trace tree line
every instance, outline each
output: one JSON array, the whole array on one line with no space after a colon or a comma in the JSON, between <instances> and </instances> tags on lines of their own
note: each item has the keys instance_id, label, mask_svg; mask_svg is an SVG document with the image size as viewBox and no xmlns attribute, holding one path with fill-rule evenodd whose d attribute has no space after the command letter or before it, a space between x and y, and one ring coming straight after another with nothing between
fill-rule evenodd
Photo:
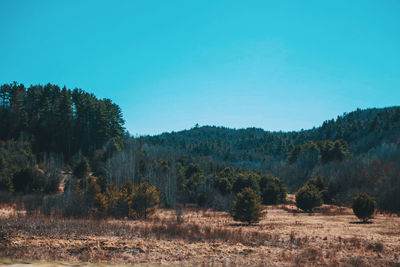
<instances>
[{"instance_id":1,"label":"tree line","mask_svg":"<svg viewBox=\"0 0 400 267\"><path fill-rule=\"evenodd\" d=\"M12 139L17 140L21 138L30 142L33 154L48 153L55 153L62 154L67 161L77 154L92 156L97 150L103 148L108 142L115 150L122 149L124 133L122 113L120 107L108 99L98 99L93 95L78 89L70 90L65 87L61 88L56 85L49 84L45 85L33 85L27 88L23 85L15 82L11 84L0 85L0 140L6 141Z\"/></svg>"}]
</instances>

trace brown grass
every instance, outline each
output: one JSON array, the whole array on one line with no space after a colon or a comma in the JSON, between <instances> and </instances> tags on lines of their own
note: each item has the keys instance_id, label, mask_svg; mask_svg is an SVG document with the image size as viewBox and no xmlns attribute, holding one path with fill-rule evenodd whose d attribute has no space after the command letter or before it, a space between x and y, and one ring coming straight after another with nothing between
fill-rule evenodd
<instances>
[{"instance_id":1,"label":"brown grass","mask_svg":"<svg viewBox=\"0 0 400 267\"><path fill-rule=\"evenodd\" d=\"M105 220L100 221L92 220L62 219L33 216L27 217L21 213L7 211L0 214L0 258L76 262L88 262L112 264L130 264L134 263L206 266L328 266L400 266L400 218L380 214L375 217L372 224L350 224L357 219L349 209L330 206L321 207L320 212L311 215L304 213L294 213L292 204L269 207L263 220L257 225L245 226L233 221L228 213L189 209L182 210L183 223L177 223L175 210L160 210L151 218L145 221Z\"/></svg>"}]
</instances>

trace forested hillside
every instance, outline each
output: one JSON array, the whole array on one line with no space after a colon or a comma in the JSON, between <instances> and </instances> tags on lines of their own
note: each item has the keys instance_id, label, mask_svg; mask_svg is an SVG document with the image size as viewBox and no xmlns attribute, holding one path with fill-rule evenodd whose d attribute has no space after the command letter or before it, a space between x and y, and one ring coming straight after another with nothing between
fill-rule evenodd
<instances>
[{"instance_id":1,"label":"forested hillside","mask_svg":"<svg viewBox=\"0 0 400 267\"><path fill-rule=\"evenodd\" d=\"M400 107L391 107L393 108L358 110L324 122L321 127L294 132L269 132L259 128L235 129L211 126L195 127L189 130L145 137L144 139L149 146L177 149L192 156L210 156L215 161L226 163L235 166L264 169L269 162L285 161L296 145L301 145L311 141L336 140L343 140L348 144L350 152L354 155L366 153L371 149L384 143L397 143L400 138Z\"/></svg>"},{"instance_id":2,"label":"forested hillside","mask_svg":"<svg viewBox=\"0 0 400 267\"><path fill-rule=\"evenodd\" d=\"M0 90L0 190L16 196L23 195L27 205L44 213L60 212L66 216L96 216L133 217L148 213L138 210L134 201L151 200L150 210L158 204L168 207L175 207L177 203L195 203L200 207L209 207L219 210L231 210L233 197L244 188L251 187L265 205L284 202L287 191L295 192L302 186L317 181L327 203L350 204L352 196L363 190L376 198L380 209L400 213L400 107L377 109L358 110L324 122L321 127L294 132L270 132L255 128L235 129L211 126L195 127L189 130L135 138L124 132L121 108L107 99L100 99L79 89L72 90L49 84L26 87L19 83L1 85ZM40 201L34 201L27 197L30 193L40 197Z\"/></svg>"},{"instance_id":3,"label":"forested hillside","mask_svg":"<svg viewBox=\"0 0 400 267\"><path fill-rule=\"evenodd\" d=\"M204 169L217 165L226 165L241 169L254 170L261 173L269 173L281 178L291 191L295 191L311 177L322 176L335 199L344 203L349 203L353 194L361 190L367 191L377 197L382 208L400 210L400 163L400 107L390 107L381 109L374 108L346 113L334 119L323 122L322 126L316 128L294 132L270 132L255 128L239 129L238 130L212 126L195 127L189 130L152 136L142 137L149 151L161 151L174 155L181 153L190 157L193 161L200 162Z\"/></svg>"}]
</instances>

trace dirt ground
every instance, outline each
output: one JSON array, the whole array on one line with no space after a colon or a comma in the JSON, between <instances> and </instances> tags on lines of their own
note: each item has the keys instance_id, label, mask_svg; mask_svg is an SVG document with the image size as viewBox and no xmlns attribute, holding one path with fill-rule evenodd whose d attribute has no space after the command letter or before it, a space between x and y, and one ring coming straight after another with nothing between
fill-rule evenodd
<instances>
[{"instance_id":1,"label":"dirt ground","mask_svg":"<svg viewBox=\"0 0 400 267\"><path fill-rule=\"evenodd\" d=\"M151 218L145 221L111 220L86 220L47 218L39 216L28 216L10 211L0 212L0 258L11 260L32 260L68 262L72 264L94 263L99 264L141 264L146 266L150 264L180 266L400 266L400 217L377 214L370 224L360 224L350 209L325 205L313 214L301 213L291 204L267 207L265 216L259 224L248 226L233 221L228 213L190 209L184 210L182 217L184 222L178 225L175 210L160 210Z\"/></svg>"}]
</instances>

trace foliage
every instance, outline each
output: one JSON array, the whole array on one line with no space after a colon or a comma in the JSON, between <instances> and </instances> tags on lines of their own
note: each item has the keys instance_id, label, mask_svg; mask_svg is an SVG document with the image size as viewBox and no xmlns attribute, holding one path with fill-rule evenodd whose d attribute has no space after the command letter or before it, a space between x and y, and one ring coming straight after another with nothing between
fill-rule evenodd
<instances>
[{"instance_id":1,"label":"foliage","mask_svg":"<svg viewBox=\"0 0 400 267\"><path fill-rule=\"evenodd\" d=\"M146 181L136 186L134 190L133 195L131 201L131 205L132 209L135 213L135 217L140 218L146 218L154 213L157 209L159 202L159 193L155 186L151 186Z\"/></svg>"},{"instance_id":2,"label":"foliage","mask_svg":"<svg viewBox=\"0 0 400 267\"><path fill-rule=\"evenodd\" d=\"M296 203L297 207L305 211L311 212L314 207L316 207L321 206L323 202L322 199L321 193L319 191L315 186L311 185L304 185L296 194Z\"/></svg>"},{"instance_id":3,"label":"foliage","mask_svg":"<svg viewBox=\"0 0 400 267\"><path fill-rule=\"evenodd\" d=\"M105 209L108 216L128 217L132 215L131 196L121 189L129 181L136 185L147 180L158 189L160 202L165 206L174 207L176 203L196 203L200 206L226 209L232 204L231 199L245 188L250 187L261 197L264 204L280 203L285 200L286 186L293 193L306 183L317 188L325 203L350 204L352 192L365 191L374 196L380 209L386 211L400 213L400 191L399 172L400 148L399 144L400 124L400 107L359 110L344 114L334 119L325 121L322 126L307 130L288 132L271 132L256 128L238 129L211 126L195 127L189 130L135 138L124 132L121 109L108 99L100 99L80 89L69 89L50 84L26 86L15 83L0 85L0 190L26 194L32 193L51 194L58 190L61 172L65 163L73 166L74 180L66 182L72 193L66 193L63 197L74 214L92 214L96 209L100 215ZM56 155L60 160L59 166L51 171L47 159ZM96 184L100 186L100 191L88 177L90 171L89 162ZM278 176L279 180L266 178L265 173ZM110 191L109 183L113 183L118 188ZM77 163L73 160L77 158L83 159Z\"/></svg>"},{"instance_id":4,"label":"foliage","mask_svg":"<svg viewBox=\"0 0 400 267\"><path fill-rule=\"evenodd\" d=\"M262 216L262 211L263 209L261 204L261 200L259 196L256 191L249 187L245 187L241 192L239 192L236 196L233 203L232 215L234 220L239 221L246 222L250 224L253 223L259 222Z\"/></svg>"},{"instance_id":5,"label":"foliage","mask_svg":"<svg viewBox=\"0 0 400 267\"><path fill-rule=\"evenodd\" d=\"M280 203L284 203L286 199L287 191L286 187L280 179L274 176L270 175L265 175L261 177L259 181L259 185L261 189L261 195L263 204L268 205L276 204Z\"/></svg>"},{"instance_id":6,"label":"foliage","mask_svg":"<svg viewBox=\"0 0 400 267\"><path fill-rule=\"evenodd\" d=\"M354 214L360 219L365 222L366 222L371 218L374 213L376 209L376 203L374 199L367 194L363 192L362 192L357 195L357 196L353 197L353 202L352 206Z\"/></svg>"},{"instance_id":7,"label":"foliage","mask_svg":"<svg viewBox=\"0 0 400 267\"><path fill-rule=\"evenodd\" d=\"M84 157L79 161L78 162L73 170L73 174L76 178L81 179L85 178L89 175L90 171L90 167L88 159L85 157Z\"/></svg>"},{"instance_id":8,"label":"foliage","mask_svg":"<svg viewBox=\"0 0 400 267\"><path fill-rule=\"evenodd\" d=\"M326 181L323 176L319 175L309 179L306 183L306 185L313 186L319 191L322 197L323 201L323 203L328 204L332 203L334 194L335 194L334 189L335 189L333 184Z\"/></svg>"},{"instance_id":9,"label":"foliage","mask_svg":"<svg viewBox=\"0 0 400 267\"><path fill-rule=\"evenodd\" d=\"M14 189L16 192L27 193L31 193L35 192L38 193L42 191L43 190L45 181L44 176L41 172L34 168L26 168L14 174L13 179L13 185Z\"/></svg>"},{"instance_id":10,"label":"foliage","mask_svg":"<svg viewBox=\"0 0 400 267\"><path fill-rule=\"evenodd\" d=\"M97 150L108 144L111 150L119 150L122 146L124 133L122 116L120 108L108 99L99 100L92 94L87 93L80 89L71 90L50 84L44 85L33 85L27 88L23 84L14 83L0 85L0 140L18 139L21 135L32 139L33 153L62 153L66 159L70 159L73 155L79 152L86 156L90 156Z\"/></svg>"},{"instance_id":11,"label":"foliage","mask_svg":"<svg viewBox=\"0 0 400 267\"><path fill-rule=\"evenodd\" d=\"M295 146L289 154L287 161L291 164L301 162L312 157L315 164L319 162L326 163L333 161L341 161L345 158L349 156L350 154L347 142L341 139L334 141L329 140L319 141L314 141L308 142L302 145Z\"/></svg>"}]
</instances>

